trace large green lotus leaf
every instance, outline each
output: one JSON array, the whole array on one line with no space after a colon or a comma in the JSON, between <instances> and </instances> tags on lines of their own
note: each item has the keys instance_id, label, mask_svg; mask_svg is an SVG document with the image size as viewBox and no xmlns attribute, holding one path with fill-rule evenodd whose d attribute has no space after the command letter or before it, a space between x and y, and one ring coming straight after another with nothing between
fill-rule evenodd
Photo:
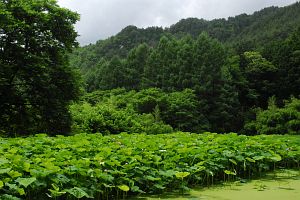
<instances>
[{"instance_id":1,"label":"large green lotus leaf","mask_svg":"<svg viewBox=\"0 0 300 200\"><path fill-rule=\"evenodd\" d=\"M271 157L270 158L272 161L277 162L281 161L282 159L280 155L276 154Z\"/></svg>"},{"instance_id":2,"label":"large green lotus leaf","mask_svg":"<svg viewBox=\"0 0 300 200\"><path fill-rule=\"evenodd\" d=\"M144 191L140 190L141 189L137 186L132 186L131 189L132 192L145 193Z\"/></svg>"},{"instance_id":3,"label":"large green lotus leaf","mask_svg":"<svg viewBox=\"0 0 300 200\"><path fill-rule=\"evenodd\" d=\"M160 170L159 173L161 176L169 177L173 177L176 173L176 171L170 170L164 171Z\"/></svg>"},{"instance_id":4,"label":"large green lotus leaf","mask_svg":"<svg viewBox=\"0 0 300 200\"><path fill-rule=\"evenodd\" d=\"M236 173L228 170L224 170L224 173L228 175L236 175Z\"/></svg>"},{"instance_id":5,"label":"large green lotus leaf","mask_svg":"<svg viewBox=\"0 0 300 200\"><path fill-rule=\"evenodd\" d=\"M25 192L23 188L18 188L17 191L19 194L20 195L25 195Z\"/></svg>"},{"instance_id":6,"label":"large green lotus leaf","mask_svg":"<svg viewBox=\"0 0 300 200\"><path fill-rule=\"evenodd\" d=\"M161 180L161 178L157 178L149 175L145 177L147 180L153 181L157 181Z\"/></svg>"},{"instance_id":7,"label":"large green lotus leaf","mask_svg":"<svg viewBox=\"0 0 300 200\"><path fill-rule=\"evenodd\" d=\"M0 195L0 199L3 200L21 200L21 199L11 195L5 194L1 196Z\"/></svg>"},{"instance_id":8,"label":"large green lotus leaf","mask_svg":"<svg viewBox=\"0 0 300 200\"><path fill-rule=\"evenodd\" d=\"M251 158L247 157L246 159L247 161L255 163L255 160Z\"/></svg>"},{"instance_id":9,"label":"large green lotus leaf","mask_svg":"<svg viewBox=\"0 0 300 200\"><path fill-rule=\"evenodd\" d=\"M5 164L10 162L9 161L9 160L1 158L0 159L0 166Z\"/></svg>"},{"instance_id":10,"label":"large green lotus leaf","mask_svg":"<svg viewBox=\"0 0 300 200\"><path fill-rule=\"evenodd\" d=\"M188 172L178 172L174 175L178 178L184 178L190 175L190 173Z\"/></svg>"},{"instance_id":11,"label":"large green lotus leaf","mask_svg":"<svg viewBox=\"0 0 300 200\"><path fill-rule=\"evenodd\" d=\"M36 178L34 177L30 177L32 178L19 178L15 181L26 188L31 184L36 181Z\"/></svg>"},{"instance_id":12,"label":"large green lotus leaf","mask_svg":"<svg viewBox=\"0 0 300 200\"><path fill-rule=\"evenodd\" d=\"M231 159L228 160L235 165L237 165L237 162L235 160Z\"/></svg>"},{"instance_id":13,"label":"large green lotus leaf","mask_svg":"<svg viewBox=\"0 0 300 200\"><path fill-rule=\"evenodd\" d=\"M266 157L262 156L254 156L253 159L257 161L262 160Z\"/></svg>"},{"instance_id":14,"label":"large green lotus leaf","mask_svg":"<svg viewBox=\"0 0 300 200\"><path fill-rule=\"evenodd\" d=\"M131 189L126 185L119 185L118 188L123 191L126 192L127 192Z\"/></svg>"},{"instance_id":15,"label":"large green lotus leaf","mask_svg":"<svg viewBox=\"0 0 300 200\"><path fill-rule=\"evenodd\" d=\"M17 171L11 170L13 171L9 171L8 174L13 178L19 177L22 176L22 173L21 173Z\"/></svg>"},{"instance_id":16,"label":"large green lotus leaf","mask_svg":"<svg viewBox=\"0 0 300 200\"><path fill-rule=\"evenodd\" d=\"M90 197L83 189L76 187L75 187L71 189L63 190L77 198L81 198L85 197L90 198Z\"/></svg>"},{"instance_id":17,"label":"large green lotus leaf","mask_svg":"<svg viewBox=\"0 0 300 200\"><path fill-rule=\"evenodd\" d=\"M23 167L24 171L29 172L30 172L30 165L31 167L30 163L26 162L25 161L23 165L24 169Z\"/></svg>"},{"instance_id":18,"label":"large green lotus leaf","mask_svg":"<svg viewBox=\"0 0 300 200\"><path fill-rule=\"evenodd\" d=\"M10 172L11 168L7 168L5 169L0 169L0 174L5 174L9 172Z\"/></svg>"},{"instance_id":19,"label":"large green lotus leaf","mask_svg":"<svg viewBox=\"0 0 300 200\"><path fill-rule=\"evenodd\" d=\"M20 188L15 184L5 183L5 186L7 186L11 189L10 190L16 191Z\"/></svg>"}]
</instances>

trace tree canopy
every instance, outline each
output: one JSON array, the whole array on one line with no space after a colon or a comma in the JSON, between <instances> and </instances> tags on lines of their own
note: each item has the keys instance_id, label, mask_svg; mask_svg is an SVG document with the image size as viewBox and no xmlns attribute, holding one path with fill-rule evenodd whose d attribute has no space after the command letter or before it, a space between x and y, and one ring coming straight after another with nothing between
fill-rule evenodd
<instances>
[{"instance_id":1,"label":"tree canopy","mask_svg":"<svg viewBox=\"0 0 300 200\"><path fill-rule=\"evenodd\" d=\"M73 26L79 18L78 14L67 9L59 7L55 0L0 0L0 7L0 97L0 109L1 113L0 118L0 130L8 134L26 134L34 132L60 133L67 132L70 126L70 119L67 107L71 100L75 99L78 95L79 91L79 87L77 75L68 65L68 60L66 54L77 44L75 40L77 36Z\"/></svg>"},{"instance_id":2,"label":"tree canopy","mask_svg":"<svg viewBox=\"0 0 300 200\"><path fill-rule=\"evenodd\" d=\"M170 34L163 35L156 46L152 47L144 43L132 49L125 58L117 56L110 58L102 58L95 66L91 66L86 73L82 71L87 84L86 88L89 93L95 90L109 90L117 88L124 88L128 90L138 90L158 88L165 92L178 92L177 99L178 106L171 113L172 109L165 112L166 105L155 107L157 99L150 104L141 105L141 110L161 111L161 116L165 123L171 125L174 129L199 131L206 130L220 132L241 131L246 122L255 118L256 108L266 109L269 97L276 96L278 102L281 107L284 99L288 99L292 95L298 98L299 94L299 55L299 29L295 29L285 40L269 42L268 46L248 51L235 52L229 47L205 33L201 33L197 38L189 35L178 38ZM179 101L184 102L184 94L187 98L190 93L182 92L186 89L191 89L196 98L195 103L189 105L195 109L189 111L190 117L177 114L181 112L186 113L185 106L181 107Z\"/></svg>"}]
</instances>

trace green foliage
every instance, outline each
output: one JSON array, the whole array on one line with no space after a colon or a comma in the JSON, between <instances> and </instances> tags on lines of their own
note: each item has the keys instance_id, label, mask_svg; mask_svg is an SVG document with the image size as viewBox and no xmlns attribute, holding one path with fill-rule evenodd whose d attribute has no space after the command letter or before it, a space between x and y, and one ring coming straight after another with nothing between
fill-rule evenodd
<instances>
[{"instance_id":1,"label":"green foliage","mask_svg":"<svg viewBox=\"0 0 300 200\"><path fill-rule=\"evenodd\" d=\"M150 52L150 49L148 45L144 43L140 45L136 48L132 49L129 53L126 60L126 71L125 80L123 86L129 89L141 89L141 83L144 70L147 64L148 57Z\"/></svg>"},{"instance_id":2,"label":"green foliage","mask_svg":"<svg viewBox=\"0 0 300 200\"><path fill-rule=\"evenodd\" d=\"M78 96L79 92L79 77L70 66L69 68L66 54L76 45L75 39L77 36L73 26L79 18L78 14L58 6L54 0L9 0L0 2L0 66L0 110L1 114L0 119L0 129L6 134L11 136L15 134L30 134L38 132L56 133L61 133L68 132L70 128L70 117L67 108L68 104Z\"/></svg>"},{"instance_id":3,"label":"green foliage","mask_svg":"<svg viewBox=\"0 0 300 200\"><path fill-rule=\"evenodd\" d=\"M165 94L162 98L162 102L160 107L162 120L177 130L193 132L194 131L199 131L199 126L203 125L199 118L200 113L198 111L199 106L198 103L197 98L193 90L189 89L185 89L184 91L178 92L174 92L169 94Z\"/></svg>"},{"instance_id":4,"label":"green foliage","mask_svg":"<svg viewBox=\"0 0 300 200\"><path fill-rule=\"evenodd\" d=\"M300 134L300 100L296 98L292 98L290 101L286 102L284 108L278 108L275 103L274 99L270 99L269 106L267 110L259 110L256 114L256 120L247 123L244 128L246 133L253 134Z\"/></svg>"},{"instance_id":5,"label":"green foliage","mask_svg":"<svg viewBox=\"0 0 300 200\"><path fill-rule=\"evenodd\" d=\"M128 26L115 36L113 36L108 39L104 40L100 40L94 45L91 44L87 46L81 48L77 48L70 56L70 61L71 65L81 70L85 74L89 72L92 69L96 68L103 58L111 59L112 57L117 56L121 58L126 58L131 50L135 48L144 43L150 46L154 46L159 40L164 33L163 29L158 27L151 27L144 29L139 29L133 26Z\"/></svg>"},{"instance_id":6,"label":"green foliage","mask_svg":"<svg viewBox=\"0 0 300 200\"><path fill-rule=\"evenodd\" d=\"M126 185L121 185L117 187L119 188L119 189L125 192L127 192L131 189Z\"/></svg>"},{"instance_id":7,"label":"green foliage","mask_svg":"<svg viewBox=\"0 0 300 200\"><path fill-rule=\"evenodd\" d=\"M227 55L224 48L220 42L209 37L207 34L203 33L195 40L190 37L185 37L179 40L169 35L162 37L157 47L150 51L146 45L142 45L132 51L125 61L118 63L115 57L109 61L103 63L97 75L93 77L99 82L98 89L111 89L119 87L124 87L127 89L142 89L154 87L159 88L164 92L183 91L190 88L196 92L194 96L186 90L183 95L179 93L163 99L160 91L154 90L144 90L137 94L138 104L133 103L133 106L141 113L151 113L157 104L159 104L159 108L162 113L162 119L173 127L187 131L192 131L207 130L225 132L230 130L230 123L234 121L238 104L238 94L234 92L235 86L231 86L230 80L231 76L224 73L227 63ZM144 92L154 92L153 94L142 97ZM114 66L118 66L117 70Z\"/></svg>"},{"instance_id":8,"label":"green foliage","mask_svg":"<svg viewBox=\"0 0 300 200\"><path fill-rule=\"evenodd\" d=\"M229 50L235 52L241 55L246 51L258 51L277 41L273 38L277 38L281 41L288 37L289 34L296 29L300 16L297 11L300 7L298 3L282 8L273 7L257 12L252 15L243 14L227 20L223 19L208 21L193 18L182 20L164 31L161 29L157 29L157 34L154 34L155 28L153 34L157 36L155 42L146 42L143 44L138 42L140 36L131 37L133 32L139 32L145 37L152 35L150 34L142 33L143 29L130 26L126 28L114 37L101 41L94 45L90 45L78 50L81 54L73 55L71 60L75 59L72 65L81 69L83 74L86 75L88 80L92 77L96 82L99 77L95 77L94 69L98 68L103 64L102 59L106 58L108 62L116 55L122 58L126 58L126 64L123 65L120 70L125 75L116 78L124 80L121 86L130 89L138 89L152 87L158 87L167 90L180 90L193 87L198 79L195 79L195 67L193 61L196 57L192 38L197 38L202 32L207 32L210 37L218 39L231 48ZM99 89L114 89L99 83L95 85L88 82L88 91ZM112 43L109 51L116 52L110 56L106 56L108 49L104 50L100 43ZM207 61L209 56L218 58L219 55L203 54ZM147 45L155 48L154 51L148 50ZM127 44L132 48L119 48ZM126 49L127 53L117 53L120 51ZM112 76L109 74L103 73L103 77ZM180 42L175 40L175 36L179 36ZM293 13L293 17L289 16L288 13ZM121 45L122 38L125 39ZM290 24L285 22L290 20ZM270 26L265 26L265 24L270 24ZM101 74L100 70L96 74ZM127 42L129 39L131 43Z\"/></svg>"},{"instance_id":9,"label":"green foliage","mask_svg":"<svg viewBox=\"0 0 300 200\"><path fill-rule=\"evenodd\" d=\"M206 130L222 133L241 130L245 122L254 118L253 110L267 108L267 100L275 94L280 104L291 95L298 97L300 80L299 65L300 29L295 30L300 21L299 2L283 8L271 7L250 15L244 14L234 17L209 21L193 18L185 19L165 29L154 27L140 29L134 26L128 26L115 36L75 50L73 54L66 56L76 44L75 39L77 35L72 25L78 20L78 14L59 7L54 0L36 0L22 1L8 0L0 3L1 36L0 43L0 96L0 131L1 135L27 134L41 132L56 134L69 133L71 124L70 113L72 114L74 132L103 133L103 134L124 132L133 133L137 132L156 133L170 132L172 129L193 132L200 132ZM68 66L68 56L70 56L71 65L82 72L86 92L94 92L83 97L83 102L71 106L71 113L68 109L70 103L79 95L80 76ZM257 127L250 123L246 129L256 133ZM281 128L277 133L283 133Z\"/></svg>"},{"instance_id":10,"label":"green foliage","mask_svg":"<svg viewBox=\"0 0 300 200\"><path fill-rule=\"evenodd\" d=\"M270 58L278 67L278 76L277 85L280 85L277 89L276 95L280 100L287 99L290 95L297 96L300 94L299 83L300 85L300 28L299 26L298 29L291 33L289 37L284 41L268 48L272 49Z\"/></svg>"},{"instance_id":11,"label":"green foliage","mask_svg":"<svg viewBox=\"0 0 300 200\"><path fill-rule=\"evenodd\" d=\"M31 184L36 181L36 178L34 177L32 178L20 178L16 179L16 182L20 184L20 185L25 187L26 188ZM29 171L29 168L28 170L24 169L26 170L24 171Z\"/></svg>"},{"instance_id":12,"label":"green foliage","mask_svg":"<svg viewBox=\"0 0 300 200\"><path fill-rule=\"evenodd\" d=\"M148 113L139 113L135 111L133 105L127 105L128 97L128 93L123 95L115 96L113 95L97 103L93 106L88 103L75 104L71 106L70 110L71 110L73 121L73 132L99 133L108 134L117 134L121 132L135 133L139 133L144 132L150 134L167 133L172 131L172 128L168 125L165 124L154 115L152 111Z\"/></svg>"},{"instance_id":13,"label":"green foliage","mask_svg":"<svg viewBox=\"0 0 300 200\"><path fill-rule=\"evenodd\" d=\"M90 196L82 189L77 187L73 187L75 188L65 190L65 191L73 196L78 199L85 197L90 198Z\"/></svg>"},{"instance_id":14,"label":"green foliage","mask_svg":"<svg viewBox=\"0 0 300 200\"><path fill-rule=\"evenodd\" d=\"M177 172L175 175L176 177L182 179L190 175L190 173L188 172Z\"/></svg>"},{"instance_id":15,"label":"green foliage","mask_svg":"<svg viewBox=\"0 0 300 200\"><path fill-rule=\"evenodd\" d=\"M285 39L300 23L300 5L298 2L282 8L274 7L266 8L251 15L243 14L225 19L217 19L209 21L203 19L191 18L183 19L168 28L164 29L157 27L150 27L143 30L133 26L129 26L123 29L120 33L105 40L100 40L95 44L91 44L76 50L72 56L71 62L73 66L81 69L85 71L97 65L102 58L111 58L116 55L125 58L132 49L144 43L152 47L157 46L162 36L170 34L178 38L184 37L188 34L196 38L203 32L207 32L211 37L215 38L233 48L238 53L249 51L266 46L274 41Z\"/></svg>"},{"instance_id":16,"label":"green foliage","mask_svg":"<svg viewBox=\"0 0 300 200\"><path fill-rule=\"evenodd\" d=\"M243 88L247 90L246 101L248 101L246 105L250 107L255 105L256 106L264 108L266 107L268 99L275 94L276 88L276 81L277 79L276 74L278 69L270 62L264 58L257 52L245 52L243 56L244 62L244 66L245 65L243 70L244 76L247 82L247 88Z\"/></svg>"},{"instance_id":17,"label":"green foliage","mask_svg":"<svg viewBox=\"0 0 300 200\"><path fill-rule=\"evenodd\" d=\"M282 8L274 7L266 8L251 15L243 14L225 19L206 20L193 18L183 19L169 28L154 28L142 29L132 26L128 26L115 36L105 40L98 41L96 44L77 49L71 56L72 66L79 68L84 76L87 91L109 90L121 87L127 90L139 90L154 88L158 88L165 92L171 93L191 88L196 96L196 100L187 93L188 99L192 98L190 106L181 94L176 96L181 100L169 99L163 95L147 95L131 99L134 110L140 113L153 113L156 108L154 116L159 116L164 122L179 130L192 131L206 130L220 132L240 131L246 122L253 119L253 109L258 108L266 109L270 96L276 96L281 103L292 95L297 97L300 93L299 89L300 79L299 65L300 17L300 2ZM172 111L175 102L180 105ZM186 112L189 108L194 108L192 112ZM184 106L179 104L184 101Z\"/></svg>"},{"instance_id":18,"label":"green foliage","mask_svg":"<svg viewBox=\"0 0 300 200\"><path fill-rule=\"evenodd\" d=\"M254 177L275 167L299 167L300 157L299 136L267 136L263 135L251 137L229 134L225 135L208 133L201 134L179 133L154 135L121 133L117 135L102 136L101 134L80 134L67 137L63 136L49 137L44 134L23 138L5 139L0 137L0 199L14 200L65 199L114 199L123 198L123 194L158 193L174 190L183 190L190 186L199 185L208 186L220 181Z\"/></svg>"},{"instance_id":19,"label":"green foliage","mask_svg":"<svg viewBox=\"0 0 300 200\"><path fill-rule=\"evenodd\" d=\"M197 97L192 89L186 89L180 92L172 92L168 93L156 88L149 88L137 92L133 91L127 92L123 89L118 89L107 91L98 91L88 94L83 97L84 102L88 102L89 103L74 104L71 108L74 124L73 129L82 132L118 133L123 131L131 133L135 132L158 133L166 133L171 131L170 127L165 125L166 123L174 128L174 129L184 131L200 131L199 127L203 122L199 121L198 102ZM104 114L106 113L111 113L108 115ZM107 128L109 127L116 127L114 128Z\"/></svg>"},{"instance_id":20,"label":"green foliage","mask_svg":"<svg viewBox=\"0 0 300 200\"><path fill-rule=\"evenodd\" d=\"M234 91L235 87L230 85L230 76L223 72L226 71L227 57L224 46L216 40L212 39L206 34L201 34L196 41L194 50L195 52L194 57L195 70L191 71L195 74L193 78L198 83L193 86L199 99L199 113L203 115L203 119L202 120L207 122L205 126L201 129L222 132L230 131L230 128L227 123L235 120L236 108L238 105L238 100L237 95Z\"/></svg>"}]
</instances>

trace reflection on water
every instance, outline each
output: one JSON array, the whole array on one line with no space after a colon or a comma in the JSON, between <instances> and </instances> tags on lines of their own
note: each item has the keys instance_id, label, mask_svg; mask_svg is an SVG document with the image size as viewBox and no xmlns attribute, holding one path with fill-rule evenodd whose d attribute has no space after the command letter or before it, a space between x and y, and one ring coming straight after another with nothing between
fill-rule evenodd
<instances>
[{"instance_id":1,"label":"reflection on water","mask_svg":"<svg viewBox=\"0 0 300 200\"><path fill-rule=\"evenodd\" d=\"M208 188L196 188L190 191L188 194L182 195L179 193L166 194L162 195L150 196L141 196L133 198L128 198L131 200L168 200L172 199L177 200L300 200L300 171L284 170L268 174L267 176L261 179L257 180L253 180L248 182L242 183L240 181L216 186Z\"/></svg>"}]
</instances>

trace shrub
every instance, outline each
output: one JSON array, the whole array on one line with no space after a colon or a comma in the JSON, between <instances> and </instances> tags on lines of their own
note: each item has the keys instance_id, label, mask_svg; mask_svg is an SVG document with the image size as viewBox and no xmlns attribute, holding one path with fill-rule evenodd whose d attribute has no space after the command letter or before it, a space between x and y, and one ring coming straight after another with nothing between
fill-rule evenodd
<instances>
[{"instance_id":1,"label":"shrub","mask_svg":"<svg viewBox=\"0 0 300 200\"><path fill-rule=\"evenodd\" d=\"M78 133L82 132L89 133L116 134L123 132L132 133L147 133L151 134L164 133L168 133L172 132L171 126L165 124L161 121L156 119L152 114L139 114L134 111L132 107L127 107L124 109L117 109L114 105L107 103L105 104L99 103L93 106L88 103L84 102L84 103L72 105L70 109L72 114L73 124L73 132Z\"/></svg>"},{"instance_id":2,"label":"shrub","mask_svg":"<svg viewBox=\"0 0 300 200\"><path fill-rule=\"evenodd\" d=\"M244 130L246 133L259 134L300 134L300 100L296 98L291 98L291 100L286 102L284 107L280 108L275 105L273 97L269 100L269 105L267 110L258 110L256 114L256 120L250 122L245 124Z\"/></svg>"}]
</instances>

